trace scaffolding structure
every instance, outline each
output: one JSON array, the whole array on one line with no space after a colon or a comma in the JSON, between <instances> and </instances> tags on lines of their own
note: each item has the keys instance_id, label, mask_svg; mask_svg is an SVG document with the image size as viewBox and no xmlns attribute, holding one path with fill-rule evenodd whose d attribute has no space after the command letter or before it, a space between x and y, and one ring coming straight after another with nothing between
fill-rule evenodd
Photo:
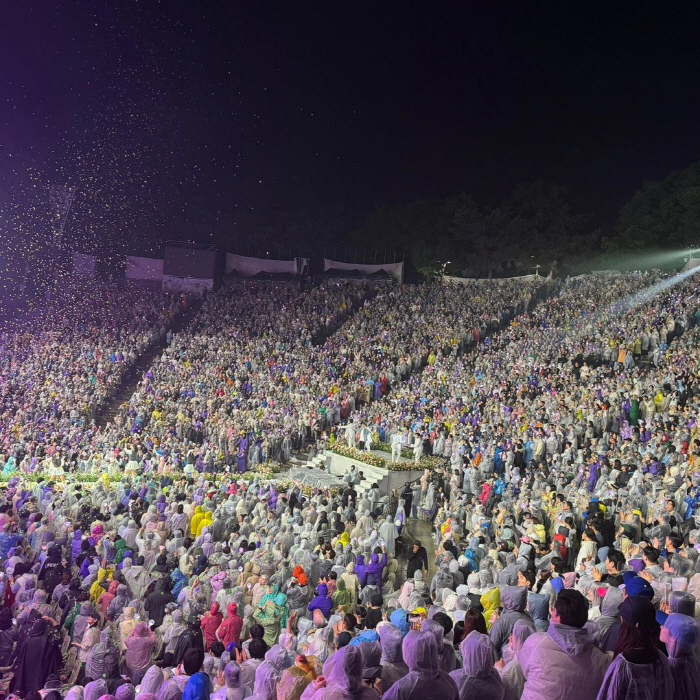
<instances>
[{"instance_id":1,"label":"scaffolding structure","mask_svg":"<svg viewBox=\"0 0 700 700\"><path fill-rule=\"evenodd\" d=\"M52 246L57 252L63 248L63 238L67 221L72 205L75 194L76 188L74 187L62 185L50 185L49 192L51 208L51 226Z\"/></svg>"}]
</instances>

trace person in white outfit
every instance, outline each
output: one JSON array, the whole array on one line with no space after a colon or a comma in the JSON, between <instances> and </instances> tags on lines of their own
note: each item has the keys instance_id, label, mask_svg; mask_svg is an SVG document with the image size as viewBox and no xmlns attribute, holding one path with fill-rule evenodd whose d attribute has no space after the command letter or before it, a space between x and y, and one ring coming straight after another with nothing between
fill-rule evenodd
<instances>
[{"instance_id":1,"label":"person in white outfit","mask_svg":"<svg viewBox=\"0 0 700 700\"><path fill-rule=\"evenodd\" d=\"M354 422L350 421L347 425L345 429L345 435L347 443L349 446L354 448L356 445L356 428Z\"/></svg>"},{"instance_id":2,"label":"person in white outfit","mask_svg":"<svg viewBox=\"0 0 700 700\"><path fill-rule=\"evenodd\" d=\"M423 442L420 434L416 434L414 442L414 462L418 465L423 454Z\"/></svg>"},{"instance_id":3,"label":"person in white outfit","mask_svg":"<svg viewBox=\"0 0 700 700\"><path fill-rule=\"evenodd\" d=\"M403 441L403 435L402 431L399 431L393 435L392 440L392 448L391 459L392 463L396 463L400 461L402 447Z\"/></svg>"}]
</instances>

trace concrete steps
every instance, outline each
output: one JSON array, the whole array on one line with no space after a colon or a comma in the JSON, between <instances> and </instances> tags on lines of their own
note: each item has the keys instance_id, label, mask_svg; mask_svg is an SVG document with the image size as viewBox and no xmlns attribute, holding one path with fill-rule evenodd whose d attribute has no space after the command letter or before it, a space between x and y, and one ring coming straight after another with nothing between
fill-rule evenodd
<instances>
[{"instance_id":1,"label":"concrete steps","mask_svg":"<svg viewBox=\"0 0 700 700\"><path fill-rule=\"evenodd\" d=\"M157 356L159 356L167 345L166 337L165 336L151 345L137 360L135 364L123 379L122 383L114 394L101 408L96 417L96 422L99 427L103 427L114 419L122 405L130 400L143 376L150 368ZM195 300L185 312L178 315L174 320L170 328L171 332L176 333L186 327L201 306L201 302Z\"/></svg>"}]
</instances>

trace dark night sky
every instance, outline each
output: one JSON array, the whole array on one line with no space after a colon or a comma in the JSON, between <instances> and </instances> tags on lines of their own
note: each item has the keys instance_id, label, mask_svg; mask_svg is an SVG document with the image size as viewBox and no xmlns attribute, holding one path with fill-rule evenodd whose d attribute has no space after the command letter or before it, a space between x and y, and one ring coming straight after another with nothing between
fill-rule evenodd
<instances>
[{"instance_id":1,"label":"dark night sky","mask_svg":"<svg viewBox=\"0 0 700 700\"><path fill-rule=\"evenodd\" d=\"M543 178L563 183L586 210L595 212L603 225L610 223L619 207L645 179L659 178L700 158L700 53L697 49L698 15L693 3L607 3L467 3L282 3L167 1L27 0L5 6L0 27L0 180L6 200L14 180L25 178L28 167L40 181L67 181L78 185L81 196L74 226L84 237L119 236L124 226L145 236L169 234L166 213L188 212L193 239L203 210L214 220L243 222L249 212L343 204L365 210L377 205L469 192L488 204L504 195L517 183Z\"/></svg>"}]
</instances>

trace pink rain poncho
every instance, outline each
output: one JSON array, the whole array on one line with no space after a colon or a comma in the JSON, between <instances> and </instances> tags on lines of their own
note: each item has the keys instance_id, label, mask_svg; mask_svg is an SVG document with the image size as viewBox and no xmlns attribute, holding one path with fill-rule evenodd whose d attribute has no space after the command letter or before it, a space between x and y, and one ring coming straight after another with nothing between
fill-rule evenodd
<instances>
[{"instance_id":1,"label":"pink rain poncho","mask_svg":"<svg viewBox=\"0 0 700 700\"><path fill-rule=\"evenodd\" d=\"M362 658L359 649L354 646L346 646L338 651L324 664L323 671L326 682L326 687L316 688L314 683L310 684L301 696L301 700L377 700L377 691L364 684L362 677Z\"/></svg>"},{"instance_id":2,"label":"pink rain poncho","mask_svg":"<svg viewBox=\"0 0 700 700\"><path fill-rule=\"evenodd\" d=\"M251 697L255 700L276 700L276 688L279 678L276 670L272 665L262 663L257 669L255 674L254 693Z\"/></svg>"},{"instance_id":3,"label":"pink rain poncho","mask_svg":"<svg viewBox=\"0 0 700 700\"><path fill-rule=\"evenodd\" d=\"M454 680L457 686L460 700L503 700L504 690L501 679L493 664L493 646L488 636L477 631L472 631L461 643L460 648L463 659L463 668L450 673L450 677Z\"/></svg>"},{"instance_id":4,"label":"pink rain poncho","mask_svg":"<svg viewBox=\"0 0 700 700\"><path fill-rule=\"evenodd\" d=\"M434 635L428 632L410 631L404 639L402 648L404 660L408 666L409 672L406 676L395 682L392 686L383 696L383 700L412 700L416 698L423 700L457 700L459 696L455 681L445 672L440 670L437 645Z\"/></svg>"},{"instance_id":5,"label":"pink rain poncho","mask_svg":"<svg viewBox=\"0 0 700 700\"><path fill-rule=\"evenodd\" d=\"M284 648L279 645L275 645L266 653L264 662L255 670L255 675L254 696L255 700L276 700L276 688L280 681L283 670L292 665L292 661Z\"/></svg>"}]
</instances>

